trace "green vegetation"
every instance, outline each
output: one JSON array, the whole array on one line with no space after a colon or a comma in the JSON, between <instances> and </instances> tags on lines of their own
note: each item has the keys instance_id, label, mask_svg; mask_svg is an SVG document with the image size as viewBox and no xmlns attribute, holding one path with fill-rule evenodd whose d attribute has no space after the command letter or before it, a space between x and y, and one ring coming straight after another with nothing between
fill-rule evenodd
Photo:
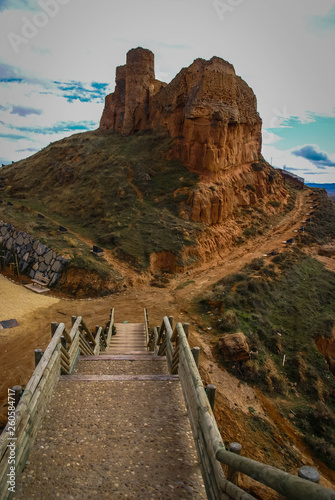
<instances>
[{"instance_id":1,"label":"green vegetation","mask_svg":"<svg viewBox=\"0 0 335 500\"><path fill-rule=\"evenodd\" d=\"M199 303L200 310L212 313L211 326L217 334L242 332L247 336L249 345L254 353L249 361L238 363L234 362L224 363L226 367L241 379L257 385L264 391L293 402L299 397L301 405L309 410L297 412L297 425L304 434L309 444L329 466L334 466L335 423L335 379L313 340L321 336L330 338L335 321L335 275L327 270L317 261L294 248L274 257L272 260L256 259L237 274L228 276L216 284L212 290ZM320 415L320 407L313 407L317 400L324 410L324 423ZM314 422L318 419L321 428L316 428Z\"/></svg>"},{"instance_id":2,"label":"green vegetation","mask_svg":"<svg viewBox=\"0 0 335 500\"><path fill-rule=\"evenodd\" d=\"M307 244L315 242L321 245L327 243L335 238L335 206L331 199L327 197L325 190L319 189L314 191L315 193L315 197L318 198L318 208L315 208L311 223L306 224L306 233L301 238L302 243ZM316 204L312 201L314 197L311 196L311 202L310 206Z\"/></svg>"},{"instance_id":3,"label":"green vegetation","mask_svg":"<svg viewBox=\"0 0 335 500\"><path fill-rule=\"evenodd\" d=\"M177 290L183 289L190 285L196 283L192 280L185 282L178 285L176 289Z\"/></svg>"},{"instance_id":4,"label":"green vegetation","mask_svg":"<svg viewBox=\"0 0 335 500\"><path fill-rule=\"evenodd\" d=\"M307 442L315 454L315 455L324 460L335 470L335 449L334 442L335 414L322 402L320 401L316 403L315 407L307 406L302 406L294 407L294 411L296 416L296 422L301 431L305 434Z\"/></svg>"},{"instance_id":5,"label":"green vegetation","mask_svg":"<svg viewBox=\"0 0 335 500\"><path fill-rule=\"evenodd\" d=\"M92 248L86 244L75 234L71 232L63 233L58 231L59 224L48 218L40 219L37 216L37 212L28 206L22 205L22 202L15 202L12 206L0 205L0 218L23 231L27 232L58 253L71 259L69 267L83 268L88 272L93 272L98 274L101 278L106 279L117 280L121 279L120 275L102 258L98 258L91 253ZM59 222L64 224L64 218L60 217ZM77 231L81 228L76 224L75 228Z\"/></svg>"},{"instance_id":6,"label":"green vegetation","mask_svg":"<svg viewBox=\"0 0 335 500\"><path fill-rule=\"evenodd\" d=\"M177 161L166 160L173 141L169 137L145 132L129 137L123 137L114 133L90 132L76 135L53 144L28 159L1 169L7 186L14 186L7 189L2 199L18 201L40 211L80 234L87 234L100 245L114 250L117 255L141 269L148 267L150 253L168 251L178 256L183 246L195 244L195 238L202 225L179 218L180 211L190 209L186 203L191 189L197 185L198 177Z\"/></svg>"}]
</instances>

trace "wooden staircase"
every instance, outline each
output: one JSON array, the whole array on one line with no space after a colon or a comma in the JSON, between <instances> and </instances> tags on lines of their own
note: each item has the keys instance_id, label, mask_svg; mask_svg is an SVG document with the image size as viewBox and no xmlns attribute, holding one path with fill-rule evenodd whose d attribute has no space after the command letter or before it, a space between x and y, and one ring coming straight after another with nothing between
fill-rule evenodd
<instances>
[{"instance_id":1,"label":"wooden staircase","mask_svg":"<svg viewBox=\"0 0 335 500\"><path fill-rule=\"evenodd\" d=\"M122 354L147 353L146 336L146 331L144 323L115 323L116 333L113 337L109 349L104 354Z\"/></svg>"},{"instance_id":2,"label":"wooden staircase","mask_svg":"<svg viewBox=\"0 0 335 500\"><path fill-rule=\"evenodd\" d=\"M205 500L206 494L182 392L179 376L169 374L166 356L157 356L147 350L147 336L145 323L116 323L109 347L98 355L81 355L73 374L61 376L47 415L37 439L24 473L18 485L15 500L62 498L84 500L96 497L102 500L166 498L175 499Z\"/></svg>"}]
</instances>

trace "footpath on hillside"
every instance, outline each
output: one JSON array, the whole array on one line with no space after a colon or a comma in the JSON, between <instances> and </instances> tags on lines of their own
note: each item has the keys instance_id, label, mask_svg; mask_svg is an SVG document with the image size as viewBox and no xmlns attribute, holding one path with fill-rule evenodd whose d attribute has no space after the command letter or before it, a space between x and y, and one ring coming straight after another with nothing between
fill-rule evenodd
<instances>
[{"instance_id":1,"label":"footpath on hillside","mask_svg":"<svg viewBox=\"0 0 335 500\"><path fill-rule=\"evenodd\" d=\"M69 500L98 498L103 499L205 499L206 495L187 413L178 376L169 375L165 358L155 356L146 350L144 324L116 324L117 332L112 341L110 350L99 356L81 357L73 376L62 376L58 385L18 486L15 499L27 500L34 499L46 500L58 498Z\"/></svg>"}]
</instances>

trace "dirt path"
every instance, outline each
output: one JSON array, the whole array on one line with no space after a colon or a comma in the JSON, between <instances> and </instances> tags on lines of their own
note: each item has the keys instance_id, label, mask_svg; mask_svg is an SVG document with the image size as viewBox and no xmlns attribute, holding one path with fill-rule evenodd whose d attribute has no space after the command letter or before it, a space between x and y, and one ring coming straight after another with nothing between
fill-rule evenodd
<instances>
[{"instance_id":1,"label":"dirt path","mask_svg":"<svg viewBox=\"0 0 335 500\"><path fill-rule=\"evenodd\" d=\"M299 191L297 197L295 208L283 218L277 226L271 228L264 234L248 241L247 243L243 245L225 253L220 260L209 268L205 268L201 270L197 269L189 272L187 277L181 276L176 278L175 284L181 284L184 282L191 282L188 286L180 290L174 290L176 299L180 301L184 301L188 302L194 295L199 294L211 285L228 275L237 272L243 267L254 259L259 258L273 250L282 251L286 245L282 243L295 236L294 230L299 229L305 219L308 196L305 192Z\"/></svg>"}]
</instances>

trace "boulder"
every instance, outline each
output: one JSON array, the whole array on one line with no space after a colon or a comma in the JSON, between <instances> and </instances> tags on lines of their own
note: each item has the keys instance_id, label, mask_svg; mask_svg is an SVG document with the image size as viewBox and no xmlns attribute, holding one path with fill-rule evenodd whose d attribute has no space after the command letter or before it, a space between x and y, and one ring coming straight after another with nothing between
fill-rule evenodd
<instances>
[{"instance_id":1,"label":"boulder","mask_svg":"<svg viewBox=\"0 0 335 500\"><path fill-rule=\"evenodd\" d=\"M240 333L228 334L219 339L219 350L223 353L225 361L247 361L250 357L250 350L245 336L241 331Z\"/></svg>"}]
</instances>

